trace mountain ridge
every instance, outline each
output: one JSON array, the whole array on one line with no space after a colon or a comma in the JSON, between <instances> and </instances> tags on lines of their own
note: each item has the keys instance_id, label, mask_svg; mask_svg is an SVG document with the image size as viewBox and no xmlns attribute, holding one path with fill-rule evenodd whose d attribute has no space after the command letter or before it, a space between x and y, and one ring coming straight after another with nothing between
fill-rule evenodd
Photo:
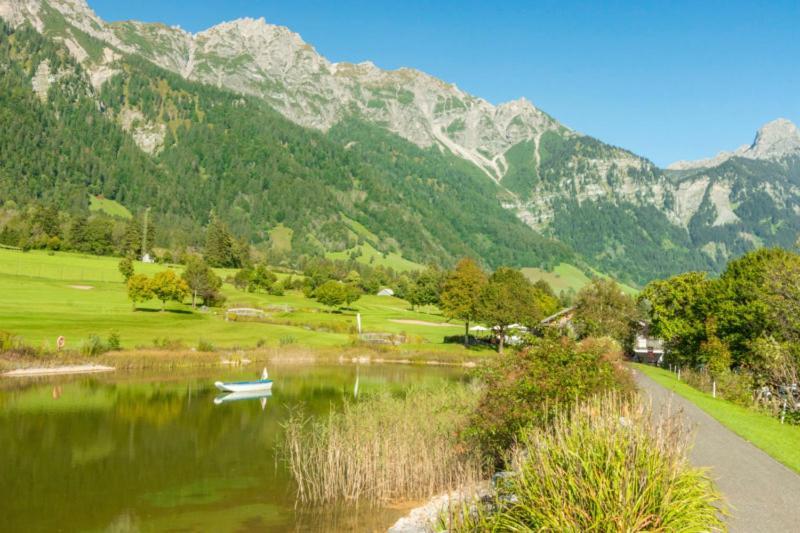
<instances>
[{"instance_id":1,"label":"mountain ridge","mask_svg":"<svg viewBox=\"0 0 800 533\"><path fill-rule=\"evenodd\" d=\"M637 154L571 130L524 98L496 105L413 68L384 71L368 61L355 64L330 62L290 29L249 18L225 22L194 34L161 24L130 21L104 23L83 0L0 0L0 16L21 24L27 20L42 33L62 43L83 67L97 93L125 74L126 56L139 58L189 81L260 99L294 124L324 133L347 149L355 141L336 128L342 123L361 123L390 133L422 150L416 157L431 161L440 155L451 156L468 164L496 187L481 189L493 196L483 208L493 210L495 203L509 211L536 233L567 244L594 267L611 271L636 283L684 269L719 270L728 259L759 245L791 245L800 227L800 150L795 158L792 124L777 120L762 127L752 145L704 164L664 170ZM157 159L169 143L174 124L162 116L145 113L141 105L127 105L114 111L114 118L144 152ZM59 75L42 63L31 81L41 98L46 98L49 84ZM465 186L479 187L470 170L461 166L451 177L461 176ZM403 179L384 165L385 179ZM371 146L391 162L392 155L379 146Z\"/></svg>"}]
</instances>

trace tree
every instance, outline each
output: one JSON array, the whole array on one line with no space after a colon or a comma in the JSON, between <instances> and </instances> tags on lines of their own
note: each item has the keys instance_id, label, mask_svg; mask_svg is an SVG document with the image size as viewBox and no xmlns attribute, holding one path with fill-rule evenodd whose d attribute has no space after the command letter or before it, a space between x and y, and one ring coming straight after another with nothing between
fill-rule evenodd
<instances>
[{"instance_id":1,"label":"tree","mask_svg":"<svg viewBox=\"0 0 800 533\"><path fill-rule=\"evenodd\" d=\"M629 340L632 329L632 322L640 316L635 300L623 292L618 284L614 280L600 278L594 280L588 285L581 289L576 299L574 319L577 333L582 337L595 336L608 336L614 338L622 344Z\"/></svg>"},{"instance_id":2,"label":"tree","mask_svg":"<svg viewBox=\"0 0 800 533\"><path fill-rule=\"evenodd\" d=\"M340 282L333 280L329 280L315 289L314 295L318 302L329 307L337 307L346 301L346 291L344 285Z\"/></svg>"},{"instance_id":3,"label":"tree","mask_svg":"<svg viewBox=\"0 0 800 533\"><path fill-rule=\"evenodd\" d=\"M440 306L445 315L451 319L458 319L465 322L465 328L464 345L469 346L469 332L470 322L478 318L480 300L482 292L488 281L487 276L475 261L465 257L457 265L454 270L445 279L440 296Z\"/></svg>"},{"instance_id":4,"label":"tree","mask_svg":"<svg viewBox=\"0 0 800 533\"><path fill-rule=\"evenodd\" d=\"M796 320L798 307L791 302L798 294L796 286L791 285L800 280L800 256L779 248L761 248L730 262L720 278L713 284L712 297L713 313L716 320L718 335L730 347L735 367L745 363L750 356L750 343L761 337L774 336L779 339L787 338L795 327L790 321Z\"/></svg>"},{"instance_id":5,"label":"tree","mask_svg":"<svg viewBox=\"0 0 800 533\"><path fill-rule=\"evenodd\" d=\"M243 291L247 289L249 285L252 274L252 269L248 268L241 268L235 273L233 280L233 285L238 289Z\"/></svg>"},{"instance_id":6,"label":"tree","mask_svg":"<svg viewBox=\"0 0 800 533\"><path fill-rule=\"evenodd\" d=\"M126 282L134 275L134 268L132 260L128 257L124 257L119 261L118 268L123 277Z\"/></svg>"},{"instance_id":7,"label":"tree","mask_svg":"<svg viewBox=\"0 0 800 533\"><path fill-rule=\"evenodd\" d=\"M209 265L216 267L239 267L241 264L236 255L236 244L226 225L213 213L206 231L206 239L204 256Z\"/></svg>"},{"instance_id":8,"label":"tree","mask_svg":"<svg viewBox=\"0 0 800 533\"><path fill-rule=\"evenodd\" d=\"M639 295L639 301L648 307L649 328L652 335L664 339L670 353L670 358L673 362L695 366L699 363L697 358L701 343L706 340L706 319L710 315L712 283L703 272L689 272L664 280L657 280L648 284Z\"/></svg>"},{"instance_id":9,"label":"tree","mask_svg":"<svg viewBox=\"0 0 800 533\"><path fill-rule=\"evenodd\" d=\"M359 286L354 283L344 283L345 299L345 303L349 306L359 299L363 293Z\"/></svg>"},{"instance_id":10,"label":"tree","mask_svg":"<svg viewBox=\"0 0 800 533\"><path fill-rule=\"evenodd\" d=\"M262 264L258 264L255 268L250 270L250 274L248 286L248 290L252 292L257 292L259 291L268 292L273 285L277 280L277 276L273 273L265 266Z\"/></svg>"},{"instance_id":11,"label":"tree","mask_svg":"<svg viewBox=\"0 0 800 533\"><path fill-rule=\"evenodd\" d=\"M478 317L495 328L498 335L498 352L503 353L505 338L509 325L517 323L530 323L530 318L538 313L532 284L520 271L506 267L501 267L491 275L480 296L478 307Z\"/></svg>"},{"instance_id":12,"label":"tree","mask_svg":"<svg viewBox=\"0 0 800 533\"><path fill-rule=\"evenodd\" d=\"M137 302L144 302L152 299L154 295L152 287L151 281L145 274L133 274L127 281L126 285L128 297L133 303L133 308L135 311Z\"/></svg>"},{"instance_id":13,"label":"tree","mask_svg":"<svg viewBox=\"0 0 800 533\"><path fill-rule=\"evenodd\" d=\"M151 281L152 292L155 297L162 302L162 310L163 312L167 301L174 301L181 302L190 292L189 287L185 281L179 277L171 270L166 270L156 274Z\"/></svg>"},{"instance_id":14,"label":"tree","mask_svg":"<svg viewBox=\"0 0 800 533\"><path fill-rule=\"evenodd\" d=\"M209 305L219 299L219 290L222 285L222 281L201 257L195 256L190 256L186 262L186 266L181 276L186 283L192 295L192 308L196 308L196 300L197 296L201 297L204 304Z\"/></svg>"},{"instance_id":15,"label":"tree","mask_svg":"<svg viewBox=\"0 0 800 533\"><path fill-rule=\"evenodd\" d=\"M418 306L429 305L438 305L439 301L439 296L443 279L442 272L435 268L429 268L418 275L416 279L407 292L406 298L411 304L413 309Z\"/></svg>"}]
</instances>

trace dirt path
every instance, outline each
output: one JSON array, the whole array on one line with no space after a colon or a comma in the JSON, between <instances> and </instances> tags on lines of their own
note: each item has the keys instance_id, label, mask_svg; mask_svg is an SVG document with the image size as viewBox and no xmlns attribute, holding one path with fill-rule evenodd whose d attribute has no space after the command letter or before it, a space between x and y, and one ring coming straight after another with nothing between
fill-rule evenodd
<instances>
[{"instance_id":1,"label":"dirt path","mask_svg":"<svg viewBox=\"0 0 800 533\"><path fill-rule=\"evenodd\" d=\"M639 372L635 372L637 384L641 390L652 398L654 410L658 412L667 403L671 402L672 410L681 409L695 430L695 443L690 455L691 461L696 465L710 468L712 476L725 496L732 515L728 521L731 532L789 532L800 531L800 476L726 428L709 415L684 398L667 390Z\"/></svg>"}]
</instances>

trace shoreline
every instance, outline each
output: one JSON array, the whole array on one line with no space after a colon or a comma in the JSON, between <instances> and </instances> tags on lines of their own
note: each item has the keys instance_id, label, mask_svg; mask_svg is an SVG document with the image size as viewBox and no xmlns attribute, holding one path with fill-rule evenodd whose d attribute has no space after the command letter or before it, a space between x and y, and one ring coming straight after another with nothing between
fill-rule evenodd
<instances>
[{"instance_id":1,"label":"shoreline","mask_svg":"<svg viewBox=\"0 0 800 533\"><path fill-rule=\"evenodd\" d=\"M277 366L284 365L327 364L440 366L474 368L494 355L487 352L479 354L463 354L431 353L423 350L390 352L381 350L347 347L336 349L319 349L295 347L244 351L190 352L158 350L126 350L89 357L72 354L45 356L21 356L13 354L0 354L0 377L29 377L133 370L246 366L262 363Z\"/></svg>"},{"instance_id":2,"label":"shoreline","mask_svg":"<svg viewBox=\"0 0 800 533\"><path fill-rule=\"evenodd\" d=\"M85 364L87 365L67 365L51 367L42 367L24 368L3 372L0 376L13 378L18 377L33 377L50 376L97 373L112 372L117 368L103 365Z\"/></svg>"}]
</instances>

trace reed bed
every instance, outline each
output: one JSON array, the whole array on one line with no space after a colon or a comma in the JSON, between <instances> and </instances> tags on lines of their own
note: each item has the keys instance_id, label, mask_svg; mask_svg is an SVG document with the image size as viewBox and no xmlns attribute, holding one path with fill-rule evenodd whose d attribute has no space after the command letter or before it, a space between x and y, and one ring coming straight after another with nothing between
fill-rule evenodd
<instances>
[{"instance_id":1,"label":"reed bed","mask_svg":"<svg viewBox=\"0 0 800 533\"><path fill-rule=\"evenodd\" d=\"M300 414L293 415L285 425L286 435L283 452L297 485L298 502L317 504L344 503L363 503L374 504L424 498L461 486L476 483L484 474L479 457L459 445L458 431L468 414L475 406L478 393L470 387L452 384L433 390L413 389L401 397L383 393L345 404L343 409L318 419L305 418Z\"/></svg>"},{"instance_id":2,"label":"reed bed","mask_svg":"<svg viewBox=\"0 0 800 533\"><path fill-rule=\"evenodd\" d=\"M497 483L496 492L491 499L454 510L442 517L443 525L454 531L591 531L595 532L640 531L680 531L685 532L725 530L720 514L720 498L705 471L688 465L687 455L690 439L684 425L674 416L652 417L649 408L638 401L616 394L595 397L558 416L550 427L524 432L513 456L510 474Z\"/></svg>"}]
</instances>

